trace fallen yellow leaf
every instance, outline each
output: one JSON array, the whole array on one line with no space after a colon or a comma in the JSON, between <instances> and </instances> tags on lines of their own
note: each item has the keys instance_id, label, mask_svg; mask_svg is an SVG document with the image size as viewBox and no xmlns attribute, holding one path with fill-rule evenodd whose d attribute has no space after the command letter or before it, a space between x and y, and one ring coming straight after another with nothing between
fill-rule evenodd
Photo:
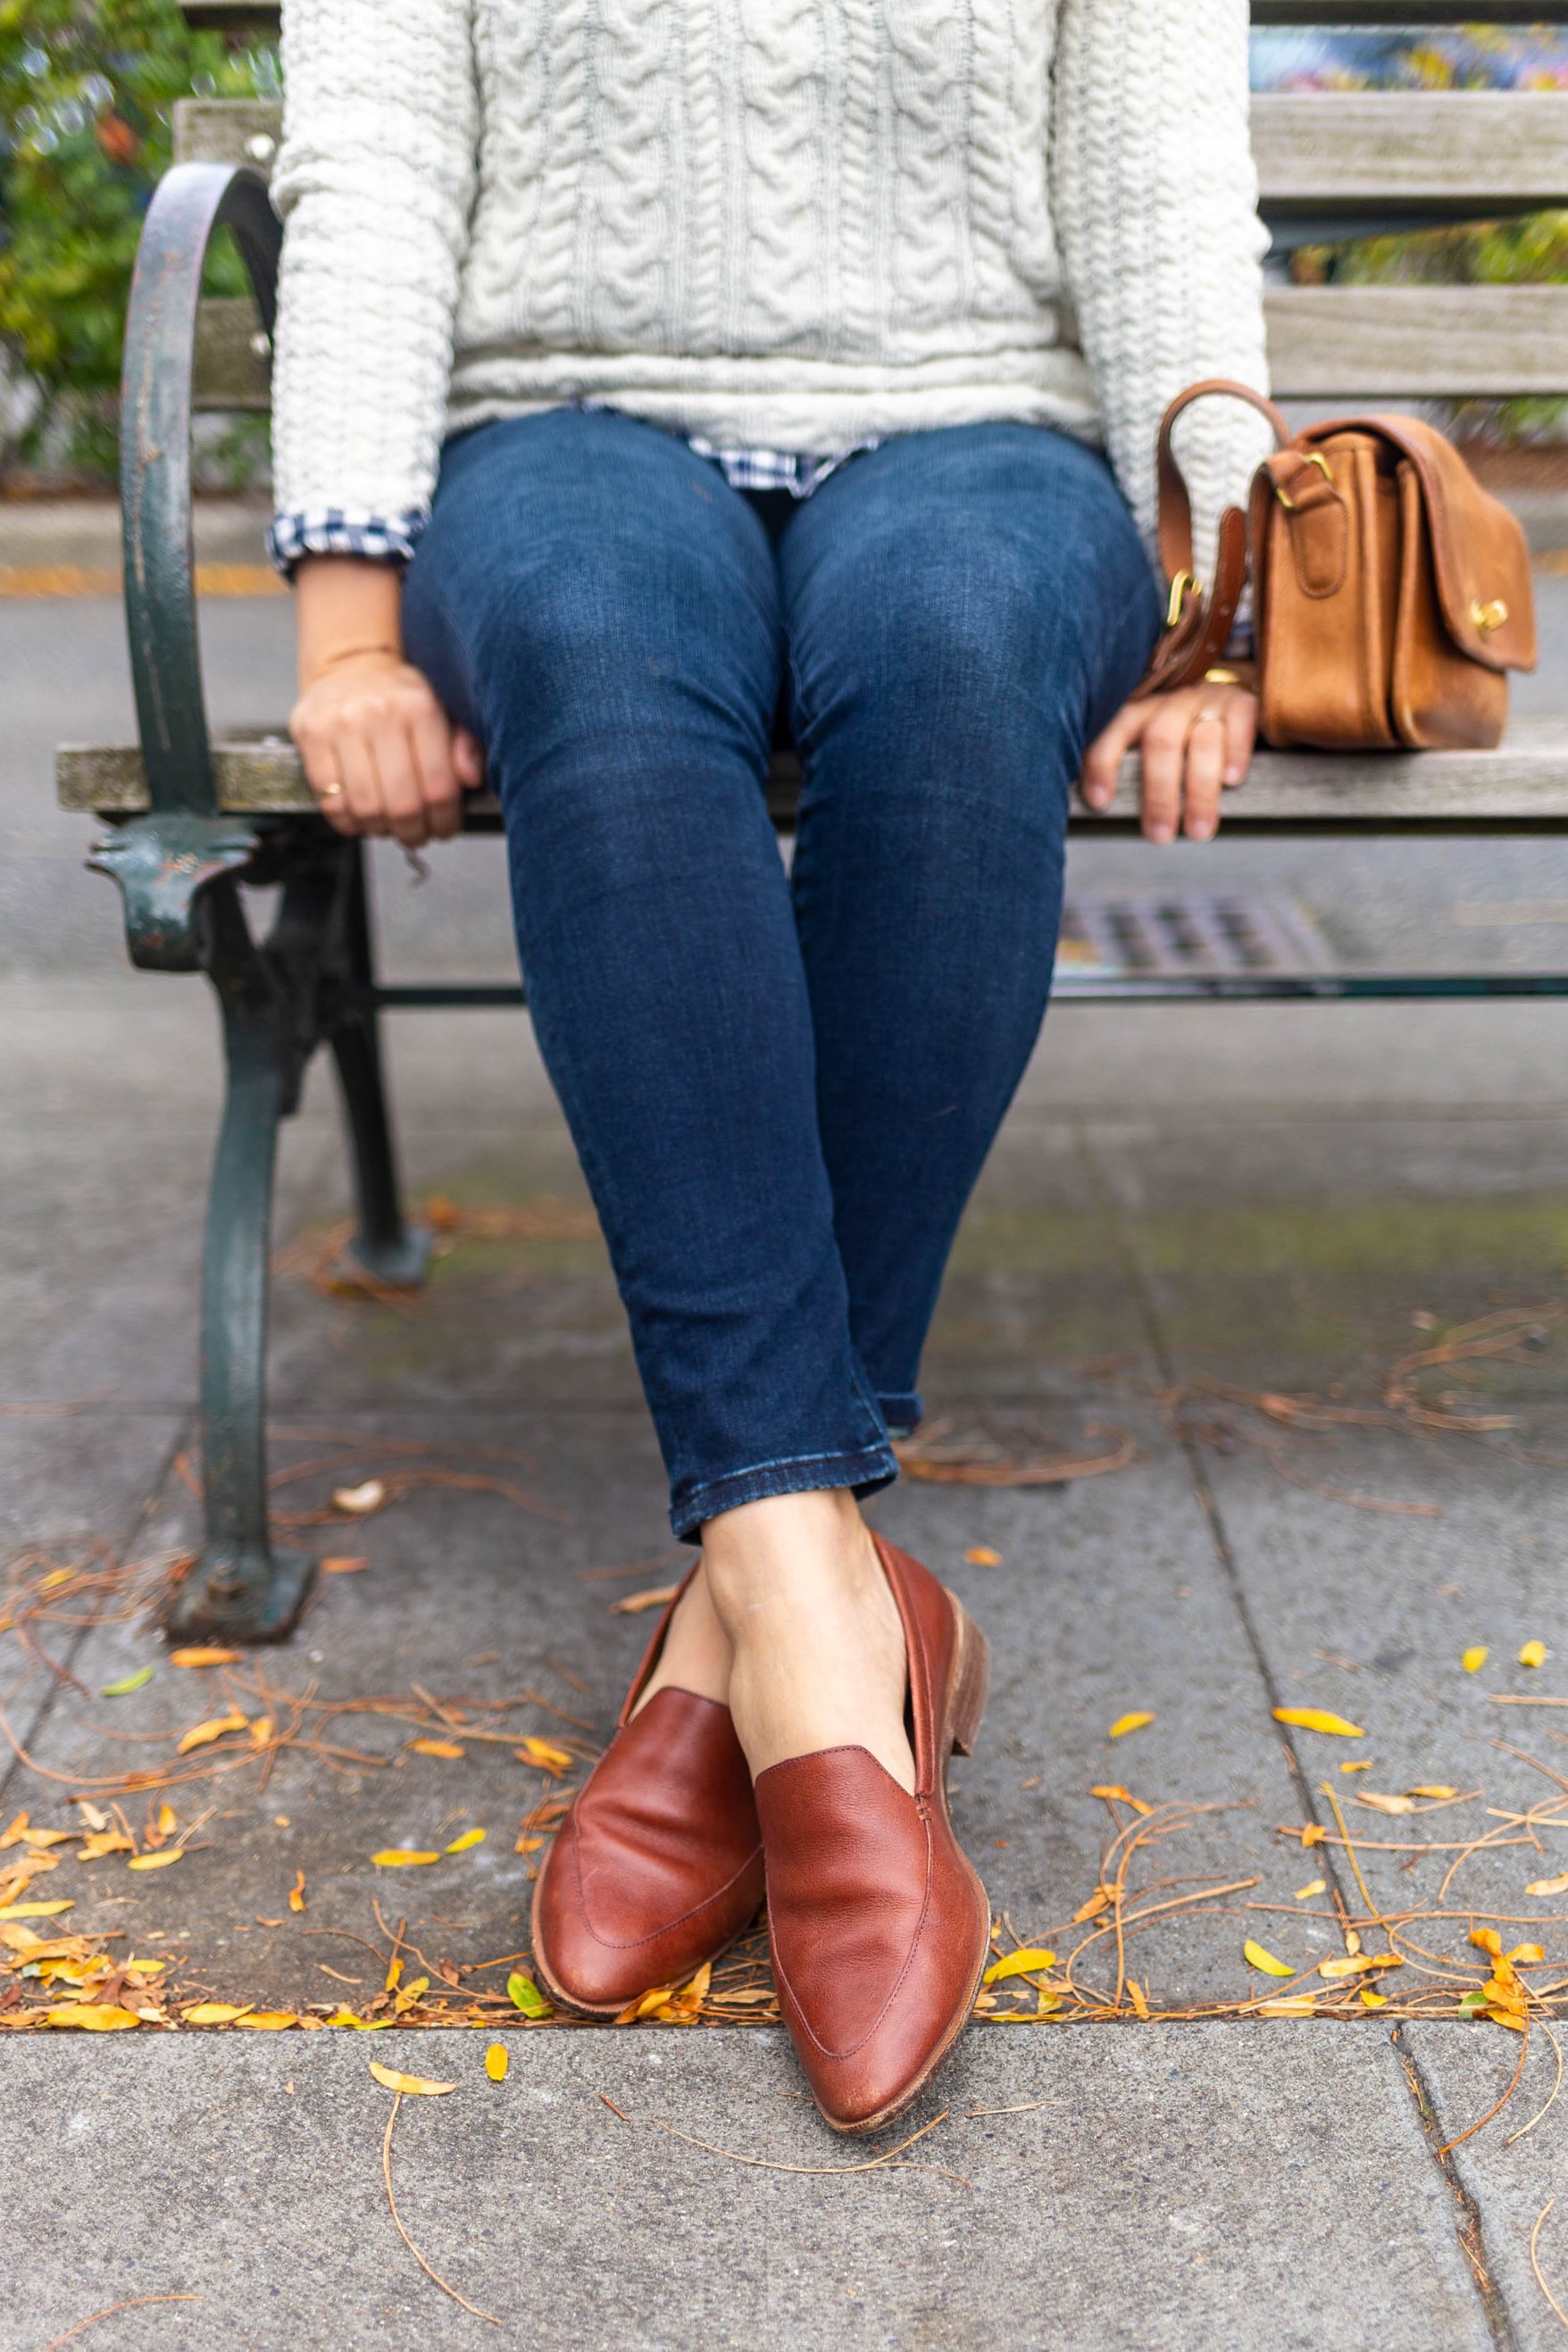
<instances>
[{"instance_id":1,"label":"fallen yellow leaf","mask_svg":"<svg viewBox=\"0 0 1568 2352\"><path fill-rule=\"evenodd\" d=\"M517 1752L519 1759L533 1764L558 1776L571 1768L574 1760L569 1752L538 1737L526 1736Z\"/></svg>"},{"instance_id":2,"label":"fallen yellow leaf","mask_svg":"<svg viewBox=\"0 0 1568 2352\"><path fill-rule=\"evenodd\" d=\"M542 1835L521 1833L513 1849L517 1853L525 1854L538 1850L546 1843Z\"/></svg>"},{"instance_id":3,"label":"fallen yellow leaf","mask_svg":"<svg viewBox=\"0 0 1568 2352\"><path fill-rule=\"evenodd\" d=\"M134 1852L133 1840L116 1831L104 1830L89 1835L78 1850L75 1859L79 1863L89 1863L118 1852Z\"/></svg>"},{"instance_id":4,"label":"fallen yellow leaf","mask_svg":"<svg viewBox=\"0 0 1568 2352\"><path fill-rule=\"evenodd\" d=\"M247 1718L237 1711L224 1717L210 1719L193 1727L185 1732L177 1744L176 1753L183 1756L202 1746L211 1743L230 1731L248 1729Z\"/></svg>"},{"instance_id":5,"label":"fallen yellow leaf","mask_svg":"<svg viewBox=\"0 0 1568 2352\"><path fill-rule=\"evenodd\" d=\"M1263 2000L1256 2004L1256 2013L1267 2016L1303 2016L1316 2014L1316 2003L1310 1996L1291 1996Z\"/></svg>"},{"instance_id":6,"label":"fallen yellow leaf","mask_svg":"<svg viewBox=\"0 0 1568 2352\"><path fill-rule=\"evenodd\" d=\"M71 1899L60 1899L47 1902L16 1901L0 1907L0 1921L7 1921L55 1916L75 1906Z\"/></svg>"},{"instance_id":7,"label":"fallen yellow leaf","mask_svg":"<svg viewBox=\"0 0 1568 2352\"><path fill-rule=\"evenodd\" d=\"M22 1832L22 1842L34 1849L44 1850L80 1833L71 1831L37 1829L28 1828Z\"/></svg>"},{"instance_id":8,"label":"fallen yellow leaf","mask_svg":"<svg viewBox=\"0 0 1568 2352\"><path fill-rule=\"evenodd\" d=\"M1108 1736L1113 1741L1153 1722L1156 1718L1154 1713L1150 1711L1132 1711L1121 1717L1110 1727Z\"/></svg>"},{"instance_id":9,"label":"fallen yellow leaf","mask_svg":"<svg viewBox=\"0 0 1568 2352\"><path fill-rule=\"evenodd\" d=\"M386 1849L376 1852L372 1857L373 1864L382 1867L397 1867L437 1864L441 1857L437 1851Z\"/></svg>"},{"instance_id":10,"label":"fallen yellow leaf","mask_svg":"<svg viewBox=\"0 0 1568 2352\"><path fill-rule=\"evenodd\" d=\"M1372 1759L1363 1759L1342 1761L1339 1768L1341 1775L1349 1775L1363 1772L1373 1769Z\"/></svg>"},{"instance_id":11,"label":"fallen yellow leaf","mask_svg":"<svg viewBox=\"0 0 1568 2352\"><path fill-rule=\"evenodd\" d=\"M1397 1817L1409 1815L1416 1810L1413 1797L1402 1794L1387 1794L1369 1790L1355 1794L1354 1801L1387 1816Z\"/></svg>"},{"instance_id":12,"label":"fallen yellow leaf","mask_svg":"<svg viewBox=\"0 0 1568 2352\"><path fill-rule=\"evenodd\" d=\"M295 1914L303 1913L307 1907L305 1899L306 1879L302 1869L298 1869L295 1886L289 1892L288 1900L289 1909Z\"/></svg>"},{"instance_id":13,"label":"fallen yellow leaf","mask_svg":"<svg viewBox=\"0 0 1568 2352\"><path fill-rule=\"evenodd\" d=\"M1366 1737L1365 1731L1335 1713L1312 1707L1276 1707L1272 1712L1275 1720L1290 1727L1315 1731L1321 1734L1359 1738Z\"/></svg>"},{"instance_id":14,"label":"fallen yellow leaf","mask_svg":"<svg viewBox=\"0 0 1568 2352\"><path fill-rule=\"evenodd\" d=\"M77 2003L48 2009L44 2021L47 2026L72 2028L92 2032L110 2032L137 2027L141 2020L129 2010L113 2004L104 2005Z\"/></svg>"},{"instance_id":15,"label":"fallen yellow leaf","mask_svg":"<svg viewBox=\"0 0 1568 2352\"><path fill-rule=\"evenodd\" d=\"M1436 1801L1455 1800L1458 1793L1455 1788L1447 1784L1414 1784L1409 1793L1414 1796Z\"/></svg>"},{"instance_id":16,"label":"fallen yellow leaf","mask_svg":"<svg viewBox=\"0 0 1568 2352\"><path fill-rule=\"evenodd\" d=\"M1522 1667L1536 1668L1542 1665L1549 1654L1546 1645L1539 1638L1526 1643L1519 1652L1518 1662Z\"/></svg>"},{"instance_id":17,"label":"fallen yellow leaf","mask_svg":"<svg viewBox=\"0 0 1568 2352\"><path fill-rule=\"evenodd\" d=\"M1490 2021L1511 2031L1522 2033L1527 2031L1527 2021L1523 2013L1516 2013L1497 2006L1487 2008L1484 2012Z\"/></svg>"},{"instance_id":18,"label":"fallen yellow leaf","mask_svg":"<svg viewBox=\"0 0 1568 2352\"><path fill-rule=\"evenodd\" d=\"M1047 1969L1054 1965L1056 1957L1053 1951L1038 1948L1026 1948L1003 1957L986 1969L983 1980L988 1986L1011 1978Z\"/></svg>"},{"instance_id":19,"label":"fallen yellow leaf","mask_svg":"<svg viewBox=\"0 0 1568 2352\"><path fill-rule=\"evenodd\" d=\"M500 2083L506 2077L510 2063L510 2054L505 2045L497 2042L489 2045L485 2057L485 2071L491 2081Z\"/></svg>"},{"instance_id":20,"label":"fallen yellow leaf","mask_svg":"<svg viewBox=\"0 0 1568 2352\"><path fill-rule=\"evenodd\" d=\"M255 2030L279 2031L294 2026L298 2021L295 2013L278 2011L252 2011L242 2015L234 2021L237 2025Z\"/></svg>"},{"instance_id":21,"label":"fallen yellow leaf","mask_svg":"<svg viewBox=\"0 0 1568 2352\"><path fill-rule=\"evenodd\" d=\"M379 1509L386 1502L386 1487L380 1478L372 1478L357 1486L334 1490L331 1498L333 1507L353 1516L369 1515Z\"/></svg>"},{"instance_id":22,"label":"fallen yellow leaf","mask_svg":"<svg viewBox=\"0 0 1568 2352\"><path fill-rule=\"evenodd\" d=\"M1568 1872L1552 1878L1537 1880L1527 1884L1525 1892L1531 1896L1554 1895L1568 1893Z\"/></svg>"},{"instance_id":23,"label":"fallen yellow leaf","mask_svg":"<svg viewBox=\"0 0 1568 2352\"><path fill-rule=\"evenodd\" d=\"M268 1715L251 1720L248 1727L253 1743L258 1748L267 1746L271 1739L275 1729L274 1718Z\"/></svg>"},{"instance_id":24,"label":"fallen yellow leaf","mask_svg":"<svg viewBox=\"0 0 1568 2352\"><path fill-rule=\"evenodd\" d=\"M969 1563L979 1566L1000 1566L1003 1561L1002 1554L990 1547L977 1546L966 1549L965 1558Z\"/></svg>"},{"instance_id":25,"label":"fallen yellow leaf","mask_svg":"<svg viewBox=\"0 0 1568 2352\"><path fill-rule=\"evenodd\" d=\"M20 1841L29 1823L29 1814L26 1810L18 1813L0 1836L0 1851L7 1848Z\"/></svg>"},{"instance_id":26,"label":"fallen yellow leaf","mask_svg":"<svg viewBox=\"0 0 1568 2352\"><path fill-rule=\"evenodd\" d=\"M1510 1963L1517 1965L1534 1965L1543 1963L1546 1957L1542 1947L1538 1943L1521 1943L1505 1956Z\"/></svg>"},{"instance_id":27,"label":"fallen yellow leaf","mask_svg":"<svg viewBox=\"0 0 1568 2352\"><path fill-rule=\"evenodd\" d=\"M1318 1966L1317 1973L1325 1979L1331 1981L1404 1964L1399 1956L1392 1953L1377 1954L1356 1954L1328 1959Z\"/></svg>"},{"instance_id":28,"label":"fallen yellow leaf","mask_svg":"<svg viewBox=\"0 0 1568 2352\"><path fill-rule=\"evenodd\" d=\"M238 1662L242 1654L235 1649L217 1647L185 1647L171 1653L170 1663L176 1667L188 1668L212 1667Z\"/></svg>"},{"instance_id":29,"label":"fallen yellow leaf","mask_svg":"<svg viewBox=\"0 0 1568 2352\"><path fill-rule=\"evenodd\" d=\"M350 2011L340 2009L325 2021L330 2026L363 2031L381 2030L391 2025L391 2020L366 2021Z\"/></svg>"},{"instance_id":30,"label":"fallen yellow leaf","mask_svg":"<svg viewBox=\"0 0 1568 2352\"><path fill-rule=\"evenodd\" d=\"M443 2095L457 2088L455 2082L441 2082L406 2074L374 2061L369 2061L369 2070L377 2082L386 2088L410 2095Z\"/></svg>"},{"instance_id":31,"label":"fallen yellow leaf","mask_svg":"<svg viewBox=\"0 0 1568 2352\"><path fill-rule=\"evenodd\" d=\"M443 1850L448 1854L456 1854L468 1851L484 1841L487 1832L482 1827L475 1827L463 1832Z\"/></svg>"},{"instance_id":32,"label":"fallen yellow leaf","mask_svg":"<svg viewBox=\"0 0 1568 2352\"><path fill-rule=\"evenodd\" d=\"M1091 1787L1089 1794L1105 1801L1125 1802L1142 1817L1152 1813L1153 1807L1134 1797L1121 1784L1100 1784Z\"/></svg>"},{"instance_id":33,"label":"fallen yellow leaf","mask_svg":"<svg viewBox=\"0 0 1568 2352\"><path fill-rule=\"evenodd\" d=\"M1142 1988L1137 1980L1130 1977L1127 1980L1127 1990L1136 2015L1141 2021L1148 2021L1151 2013L1148 2001Z\"/></svg>"},{"instance_id":34,"label":"fallen yellow leaf","mask_svg":"<svg viewBox=\"0 0 1568 2352\"><path fill-rule=\"evenodd\" d=\"M1294 1899L1300 1901L1309 1899L1323 1893L1326 1889L1326 1881L1321 1877L1311 1881L1296 1890Z\"/></svg>"},{"instance_id":35,"label":"fallen yellow leaf","mask_svg":"<svg viewBox=\"0 0 1568 2352\"><path fill-rule=\"evenodd\" d=\"M184 1848L174 1848L169 1850L132 1857L126 1865L129 1870L146 1871L162 1868L174 1864L183 1858Z\"/></svg>"},{"instance_id":36,"label":"fallen yellow leaf","mask_svg":"<svg viewBox=\"0 0 1568 2352\"><path fill-rule=\"evenodd\" d=\"M1097 1916L1110 1904L1111 1896L1103 1887L1097 1890L1073 1915L1072 1925L1083 1924Z\"/></svg>"},{"instance_id":37,"label":"fallen yellow leaf","mask_svg":"<svg viewBox=\"0 0 1568 2352\"><path fill-rule=\"evenodd\" d=\"M1363 1986L1358 1990L1358 1997L1361 2003L1369 2010L1387 2005L1387 1997Z\"/></svg>"},{"instance_id":38,"label":"fallen yellow leaf","mask_svg":"<svg viewBox=\"0 0 1568 2352\"><path fill-rule=\"evenodd\" d=\"M414 1739L407 1743L410 1751L444 1759L457 1760L466 1758L466 1748L453 1741L422 1738Z\"/></svg>"},{"instance_id":39,"label":"fallen yellow leaf","mask_svg":"<svg viewBox=\"0 0 1568 2352\"><path fill-rule=\"evenodd\" d=\"M651 2015L661 2009L674 1998L675 1989L671 1987L651 1989L630 2006L631 2021Z\"/></svg>"},{"instance_id":40,"label":"fallen yellow leaf","mask_svg":"<svg viewBox=\"0 0 1568 2352\"><path fill-rule=\"evenodd\" d=\"M1249 1965L1264 1973L1280 1978L1292 1978L1300 1972L1292 1965L1285 1962L1270 1953L1256 1941L1249 1938L1244 1944L1244 1955Z\"/></svg>"},{"instance_id":41,"label":"fallen yellow leaf","mask_svg":"<svg viewBox=\"0 0 1568 2352\"><path fill-rule=\"evenodd\" d=\"M335 1557L322 1559L321 1563L321 1573L329 1575L339 1575L363 1571L370 1567L369 1559L362 1557Z\"/></svg>"},{"instance_id":42,"label":"fallen yellow leaf","mask_svg":"<svg viewBox=\"0 0 1568 2352\"><path fill-rule=\"evenodd\" d=\"M200 2026L227 2024L248 2013L249 2005L237 2005L220 2002L201 2002L183 2010L181 2015L184 2022Z\"/></svg>"},{"instance_id":43,"label":"fallen yellow leaf","mask_svg":"<svg viewBox=\"0 0 1568 2352\"><path fill-rule=\"evenodd\" d=\"M1487 1646L1478 1644L1467 1648L1462 1654L1460 1662L1463 1671L1472 1675L1479 1671L1486 1663L1489 1654Z\"/></svg>"},{"instance_id":44,"label":"fallen yellow leaf","mask_svg":"<svg viewBox=\"0 0 1568 2352\"><path fill-rule=\"evenodd\" d=\"M1319 1824L1307 1824L1300 1832L1300 1840L1303 1849L1310 1850L1324 1842L1327 1835L1326 1830Z\"/></svg>"}]
</instances>

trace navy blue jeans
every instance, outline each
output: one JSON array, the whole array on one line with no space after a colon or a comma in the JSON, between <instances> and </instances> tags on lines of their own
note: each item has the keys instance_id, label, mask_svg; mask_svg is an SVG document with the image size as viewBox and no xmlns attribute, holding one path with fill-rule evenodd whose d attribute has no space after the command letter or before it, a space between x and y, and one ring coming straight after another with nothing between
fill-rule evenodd
<instances>
[{"instance_id":1,"label":"navy blue jeans","mask_svg":"<svg viewBox=\"0 0 1568 2352\"><path fill-rule=\"evenodd\" d=\"M1049 992L1060 909L1068 800L1085 747L1140 677L1160 621L1150 562L1103 460L1052 431L998 424L905 436L851 459L805 502L740 493L679 438L612 412L563 410L477 428L447 446L432 519L405 583L405 644L451 712L480 738L504 811L520 958L542 1051L569 1121L610 1250L668 1471L677 1534L745 1501L805 1488L874 1489L897 1475L889 1441L919 1420L918 1361L957 1222L1037 1035ZM763 797L781 688L805 772L796 849L786 875Z\"/></svg>"}]
</instances>

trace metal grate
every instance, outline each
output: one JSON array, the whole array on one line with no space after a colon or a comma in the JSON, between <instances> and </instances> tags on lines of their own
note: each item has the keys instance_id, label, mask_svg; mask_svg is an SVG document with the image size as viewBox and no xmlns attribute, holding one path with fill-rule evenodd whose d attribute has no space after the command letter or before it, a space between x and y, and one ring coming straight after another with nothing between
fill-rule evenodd
<instances>
[{"instance_id":1,"label":"metal grate","mask_svg":"<svg viewBox=\"0 0 1568 2352\"><path fill-rule=\"evenodd\" d=\"M1074 893L1065 904L1058 961L1058 992L1105 982L1324 972L1332 968L1334 958L1309 912L1289 896L1202 895L1159 893L1103 897Z\"/></svg>"}]
</instances>

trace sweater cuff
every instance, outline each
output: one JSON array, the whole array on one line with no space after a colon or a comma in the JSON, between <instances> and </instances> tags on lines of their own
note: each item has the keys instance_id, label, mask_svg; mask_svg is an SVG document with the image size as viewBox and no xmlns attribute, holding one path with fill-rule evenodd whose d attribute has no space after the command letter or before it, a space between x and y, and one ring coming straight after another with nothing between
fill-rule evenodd
<instances>
[{"instance_id":1,"label":"sweater cuff","mask_svg":"<svg viewBox=\"0 0 1568 2352\"><path fill-rule=\"evenodd\" d=\"M306 555L341 555L405 566L412 560L419 539L428 520L427 510L411 509L393 518L334 508L321 508L277 514L268 533L268 547L273 563L285 578L291 578L296 564Z\"/></svg>"}]
</instances>

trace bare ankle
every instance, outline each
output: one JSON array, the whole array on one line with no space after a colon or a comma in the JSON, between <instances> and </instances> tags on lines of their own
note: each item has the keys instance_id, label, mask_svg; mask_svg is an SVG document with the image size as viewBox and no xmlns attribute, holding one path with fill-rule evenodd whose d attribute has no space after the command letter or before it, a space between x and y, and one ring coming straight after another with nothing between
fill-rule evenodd
<instances>
[{"instance_id":1,"label":"bare ankle","mask_svg":"<svg viewBox=\"0 0 1568 2352\"><path fill-rule=\"evenodd\" d=\"M831 1746L863 1745L907 1790L913 1788L913 1763L903 1722L907 1662L901 1621L866 1523L851 1493L832 1489L772 1498L726 1513L704 1528L704 1551L713 1604L733 1646L731 1702L738 1733L755 1773L789 1758Z\"/></svg>"}]
</instances>

